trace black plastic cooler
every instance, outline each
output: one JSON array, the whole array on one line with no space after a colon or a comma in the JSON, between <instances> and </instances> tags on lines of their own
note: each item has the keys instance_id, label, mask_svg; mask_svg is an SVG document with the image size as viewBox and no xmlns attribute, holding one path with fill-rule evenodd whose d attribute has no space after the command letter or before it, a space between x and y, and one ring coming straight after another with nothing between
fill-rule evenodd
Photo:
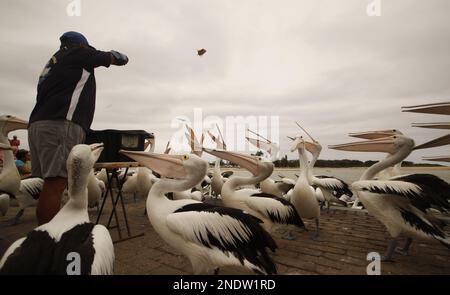
<instances>
[{"instance_id":1,"label":"black plastic cooler","mask_svg":"<svg viewBox=\"0 0 450 295\"><path fill-rule=\"evenodd\" d=\"M98 161L99 162L127 162L134 161L124 155L119 153L120 149L136 151L143 151L146 138L147 139L154 139L154 135L143 130L115 130L110 129L106 130L102 130L98 131L92 130L86 135L86 144L97 143L104 143L104 149Z\"/></svg>"}]
</instances>

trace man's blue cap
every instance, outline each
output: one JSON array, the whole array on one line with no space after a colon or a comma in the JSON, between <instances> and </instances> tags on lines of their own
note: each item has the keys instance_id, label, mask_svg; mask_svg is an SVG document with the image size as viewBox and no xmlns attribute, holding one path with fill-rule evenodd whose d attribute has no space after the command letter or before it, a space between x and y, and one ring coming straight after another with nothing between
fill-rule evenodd
<instances>
[{"instance_id":1,"label":"man's blue cap","mask_svg":"<svg viewBox=\"0 0 450 295\"><path fill-rule=\"evenodd\" d=\"M65 43L67 42L72 43L83 44L89 46L88 40L87 40L85 36L84 36L80 33L74 31L70 31L65 33L60 37L60 39L61 43Z\"/></svg>"}]
</instances>

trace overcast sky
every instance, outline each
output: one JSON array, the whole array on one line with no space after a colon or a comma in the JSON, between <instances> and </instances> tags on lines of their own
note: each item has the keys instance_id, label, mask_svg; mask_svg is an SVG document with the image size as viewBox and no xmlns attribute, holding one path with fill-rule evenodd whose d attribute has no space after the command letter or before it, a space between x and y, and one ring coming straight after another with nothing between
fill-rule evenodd
<instances>
[{"instance_id":1,"label":"overcast sky","mask_svg":"<svg viewBox=\"0 0 450 295\"><path fill-rule=\"evenodd\" d=\"M27 119L35 103L37 79L46 62L58 48L60 34L71 29L82 32L97 49L122 51L130 57L130 63L124 67L100 68L96 70L97 88L97 107L92 129L142 129L156 133L157 151L161 151L176 129L170 125L178 115L193 119L194 108L201 108L204 116L217 116L223 119L227 116L278 116L281 153L293 158L297 155L289 152L288 136L299 134L294 122L299 120L324 147L321 159L351 158L356 159L378 159L383 155L346 153L327 149L326 145L349 142L348 132L397 128L420 143L447 133L438 130L411 128L410 123L449 121L445 116L400 113L401 106L450 100L450 2L446 0L381 0L381 16L367 16L366 7L373 0L286 0L274 1L252 0L149 0L143 1L81 0L81 16L68 17L66 10L70 0L1 0L0 5L0 76L0 111ZM415 152L407 159L416 161L425 155L449 154L448 147ZM200 58L195 54L198 48L207 48L207 53ZM26 142L26 131L16 133Z\"/></svg>"}]
</instances>

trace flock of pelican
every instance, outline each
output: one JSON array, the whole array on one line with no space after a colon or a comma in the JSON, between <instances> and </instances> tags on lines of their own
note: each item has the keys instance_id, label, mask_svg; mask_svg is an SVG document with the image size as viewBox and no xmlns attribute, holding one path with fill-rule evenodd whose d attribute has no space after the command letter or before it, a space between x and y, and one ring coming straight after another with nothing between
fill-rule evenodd
<instances>
[{"instance_id":1,"label":"flock of pelican","mask_svg":"<svg viewBox=\"0 0 450 295\"><path fill-rule=\"evenodd\" d=\"M293 141L289 151L298 153L300 166L296 181L280 175L281 180L275 181L270 178L274 171L273 156L278 150L278 145L252 131L258 138L247 137L248 141L264 151L263 157L228 150L219 129L217 135L207 132L216 145L215 150L203 147L204 135L198 140L191 128L187 126L187 134L192 150L190 154L172 155L168 144L164 153L149 151L119 151L141 165L136 174L128 178L123 190L147 197L146 211L153 228L164 241L189 259L195 274L217 272L224 266L240 266L262 274L277 274L276 266L270 255L279 247L271 236L276 228L287 227L289 234L286 239L296 239L292 232L295 227L298 235L308 230L302 220L309 219L315 222L316 228L311 237L312 243L319 238L321 208L323 204L349 205L358 208L363 207L384 225L391 237L382 261L391 261L395 252L407 253L414 238L435 239L450 249L450 239L444 231L444 222L437 218L436 212L447 213L450 209L450 185L436 176L429 174L417 174L401 175L401 163L415 150L450 144L450 134L420 145L398 130L387 130L353 133L349 135L363 140L350 143L329 146L330 149L353 152L386 152L386 157L365 170L360 179L350 185L335 177L314 174L314 166L322 150L321 144L299 125L308 138L301 136L289 137ZM0 273L61 273L63 268L59 259L73 248L81 253L86 264L83 274L112 274L114 251L109 233L104 227L90 223L87 212L89 204L89 179L93 177L93 166L103 148L101 144L79 145L74 147L67 161L69 176L68 201L55 218L34 230L25 237L12 244L0 261ZM442 114L450 115L450 103L403 107L403 111ZM13 174L5 167L0 176L0 205L8 202L10 197L20 195L20 189L7 187L7 173ZM9 131L24 127L25 122L13 117L2 116L3 138ZM248 171L251 175L243 176L230 172L222 173L220 165L222 159L231 162ZM450 123L413 124L417 127L449 129ZM204 152L216 157L214 168L208 173L208 162L201 158ZM37 245L49 262L41 264L35 254L37 250L30 245ZM397 240L400 235L407 237L406 244L401 249L397 248ZM450 156L423 158L434 161L450 161ZM0 146L8 154L8 144L3 140ZM221 201L207 202L207 194Z\"/></svg>"}]
</instances>

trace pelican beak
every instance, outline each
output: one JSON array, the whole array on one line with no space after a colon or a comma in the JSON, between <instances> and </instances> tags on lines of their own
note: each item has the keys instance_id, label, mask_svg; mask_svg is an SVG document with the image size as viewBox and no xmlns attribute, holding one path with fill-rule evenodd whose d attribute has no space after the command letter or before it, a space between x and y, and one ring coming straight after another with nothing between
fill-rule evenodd
<instances>
[{"instance_id":1,"label":"pelican beak","mask_svg":"<svg viewBox=\"0 0 450 295\"><path fill-rule=\"evenodd\" d=\"M91 149L91 151L96 160L97 161L101 154L104 148L104 144L102 143L94 143L89 145Z\"/></svg>"},{"instance_id":2,"label":"pelican beak","mask_svg":"<svg viewBox=\"0 0 450 295\"><path fill-rule=\"evenodd\" d=\"M436 147L437 147L450 144L450 134L443 136L414 147L414 150L421 149Z\"/></svg>"},{"instance_id":3,"label":"pelican beak","mask_svg":"<svg viewBox=\"0 0 450 295\"><path fill-rule=\"evenodd\" d=\"M288 136L286 137L288 138L292 141L295 141L295 138Z\"/></svg>"},{"instance_id":4,"label":"pelican beak","mask_svg":"<svg viewBox=\"0 0 450 295\"><path fill-rule=\"evenodd\" d=\"M365 152L379 152L388 153L392 154L395 153L395 146L394 142L395 136L390 136L388 137L371 140L356 142L344 144L334 145L330 145L329 148L332 149L344 151Z\"/></svg>"},{"instance_id":5,"label":"pelican beak","mask_svg":"<svg viewBox=\"0 0 450 295\"><path fill-rule=\"evenodd\" d=\"M427 161L431 161L446 162L450 162L450 156L436 156L432 157L423 157L422 159Z\"/></svg>"},{"instance_id":6,"label":"pelican beak","mask_svg":"<svg viewBox=\"0 0 450 295\"><path fill-rule=\"evenodd\" d=\"M402 112L409 112L424 113L433 114L450 115L450 102L441 102L443 103L423 104L425 105L408 106L402 107Z\"/></svg>"},{"instance_id":7,"label":"pelican beak","mask_svg":"<svg viewBox=\"0 0 450 295\"><path fill-rule=\"evenodd\" d=\"M173 178L183 179L187 176L187 172L185 169L183 161L188 159L190 157L187 155L176 155L160 154L148 152L138 151L132 151L120 150L119 152L138 162L139 164L148 168L164 177Z\"/></svg>"},{"instance_id":8,"label":"pelican beak","mask_svg":"<svg viewBox=\"0 0 450 295\"><path fill-rule=\"evenodd\" d=\"M315 153L316 152L320 149L319 148L317 144L313 142L305 141L305 149L311 153Z\"/></svg>"},{"instance_id":9,"label":"pelican beak","mask_svg":"<svg viewBox=\"0 0 450 295\"><path fill-rule=\"evenodd\" d=\"M226 150L226 144L218 137L220 136L215 136L208 130L207 132L208 134L211 138L216 144L217 149L219 149Z\"/></svg>"},{"instance_id":10,"label":"pelican beak","mask_svg":"<svg viewBox=\"0 0 450 295\"><path fill-rule=\"evenodd\" d=\"M28 121L23 120L19 118L12 116L8 116L8 117L5 122L4 129L4 133L6 134L12 131L18 130L21 129L27 129L28 125Z\"/></svg>"},{"instance_id":11,"label":"pelican beak","mask_svg":"<svg viewBox=\"0 0 450 295\"><path fill-rule=\"evenodd\" d=\"M217 157L231 162L236 164L249 171L255 176L259 174L260 172L259 166L259 162L257 157L240 153L228 151L220 150L216 150L208 149L204 148L203 150L208 153Z\"/></svg>"},{"instance_id":12,"label":"pelican beak","mask_svg":"<svg viewBox=\"0 0 450 295\"><path fill-rule=\"evenodd\" d=\"M355 137L358 138L371 140L376 139L383 138L391 136L398 134L402 134L401 132L395 129L391 129L389 130L385 130L373 131L361 132L351 133L347 134L351 137Z\"/></svg>"},{"instance_id":13,"label":"pelican beak","mask_svg":"<svg viewBox=\"0 0 450 295\"><path fill-rule=\"evenodd\" d=\"M0 143L0 150L13 150L11 146L8 144L6 144Z\"/></svg>"},{"instance_id":14,"label":"pelican beak","mask_svg":"<svg viewBox=\"0 0 450 295\"><path fill-rule=\"evenodd\" d=\"M450 129L450 123L448 122L442 122L438 123L412 123L412 127L426 128L435 129Z\"/></svg>"}]
</instances>

